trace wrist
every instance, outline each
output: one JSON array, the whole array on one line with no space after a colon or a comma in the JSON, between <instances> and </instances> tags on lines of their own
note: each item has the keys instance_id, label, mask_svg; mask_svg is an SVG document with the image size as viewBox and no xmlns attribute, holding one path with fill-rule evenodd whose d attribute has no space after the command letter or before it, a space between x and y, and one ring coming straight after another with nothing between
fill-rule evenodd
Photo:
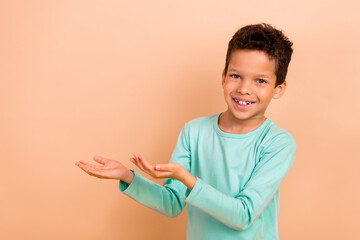
<instances>
[{"instance_id":1,"label":"wrist","mask_svg":"<svg viewBox=\"0 0 360 240\"><path fill-rule=\"evenodd\" d=\"M186 169L182 168L182 170L178 179L180 181L190 190L192 190L196 182L197 178L194 176L189 172Z\"/></svg>"},{"instance_id":2,"label":"wrist","mask_svg":"<svg viewBox=\"0 0 360 240\"><path fill-rule=\"evenodd\" d=\"M134 177L134 173L129 169L127 169L124 174L123 177L119 180L123 180L121 181L125 182L130 185Z\"/></svg>"}]
</instances>

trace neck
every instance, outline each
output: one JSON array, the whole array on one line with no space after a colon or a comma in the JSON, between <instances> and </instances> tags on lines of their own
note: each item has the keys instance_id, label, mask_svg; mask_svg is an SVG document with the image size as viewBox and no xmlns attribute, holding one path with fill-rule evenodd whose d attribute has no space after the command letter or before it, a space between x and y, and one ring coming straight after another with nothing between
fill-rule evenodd
<instances>
[{"instance_id":1,"label":"neck","mask_svg":"<svg viewBox=\"0 0 360 240\"><path fill-rule=\"evenodd\" d=\"M223 132L237 134L244 134L252 131L256 129L266 120L266 116L262 116L258 118L252 119L240 120L235 118L227 111L220 115L218 122L218 126Z\"/></svg>"}]
</instances>

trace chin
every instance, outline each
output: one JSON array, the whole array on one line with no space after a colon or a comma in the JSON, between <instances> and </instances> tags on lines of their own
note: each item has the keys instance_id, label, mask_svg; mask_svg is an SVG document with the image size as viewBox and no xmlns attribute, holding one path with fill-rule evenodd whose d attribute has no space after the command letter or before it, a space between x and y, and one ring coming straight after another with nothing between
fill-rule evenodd
<instances>
[{"instance_id":1,"label":"chin","mask_svg":"<svg viewBox=\"0 0 360 240\"><path fill-rule=\"evenodd\" d=\"M245 113L240 113L237 111L232 110L234 111L229 111L233 118L239 121L256 120L263 120L261 119L265 118L264 114Z\"/></svg>"}]
</instances>

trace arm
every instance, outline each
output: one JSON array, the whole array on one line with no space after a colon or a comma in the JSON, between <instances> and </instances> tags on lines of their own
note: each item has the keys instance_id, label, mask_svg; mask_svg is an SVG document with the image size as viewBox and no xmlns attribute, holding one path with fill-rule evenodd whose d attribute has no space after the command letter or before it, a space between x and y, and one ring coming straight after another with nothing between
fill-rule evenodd
<instances>
[{"instance_id":1,"label":"arm","mask_svg":"<svg viewBox=\"0 0 360 240\"><path fill-rule=\"evenodd\" d=\"M170 217L174 217L180 214L185 205L185 199L186 187L182 182L172 178L165 179L163 187L143 177L135 171L135 177L130 185L120 180L119 187L120 191L142 204L160 213ZM171 158L171 162L174 164L179 164L182 168L188 172L190 171L190 153L189 149L183 147L186 142L186 124L181 131ZM135 154L130 160L147 173L149 174L148 169L146 172L143 166L137 164L138 160L145 159ZM146 162L146 166L154 170L156 169L151 165ZM151 176L156 177L156 176L150 174Z\"/></svg>"},{"instance_id":2,"label":"arm","mask_svg":"<svg viewBox=\"0 0 360 240\"><path fill-rule=\"evenodd\" d=\"M186 194L185 202L204 211L226 225L236 230L245 230L255 221L268 205L271 201L276 193L283 178L290 168L294 159L294 155L296 146L295 141L287 136L283 136L272 141L274 142L265 151L255 168L251 178L243 189L234 197L223 193L203 181L199 178L197 179L179 165L171 163L153 166L147 162L143 157L136 156L132 161L144 171L154 177L170 177L182 182L188 187Z\"/></svg>"},{"instance_id":3,"label":"arm","mask_svg":"<svg viewBox=\"0 0 360 240\"><path fill-rule=\"evenodd\" d=\"M76 163L77 166L90 175L96 177L104 179L116 179L120 180L119 187L120 190L138 202L158 212L170 217L175 217L180 213L185 205L184 196L185 198L185 186L176 182L169 183L166 188L143 177L139 174L123 166L120 162L113 160L104 158L99 156L95 156L94 160L102 165L95 165L82 161Z\"/></svg>"},{"instance_id":4,"label":"arm","mask_svg":"<svg viewBox=\"0 0 360 240\"><path fill-rule=\"evenodd\" d=\"M145 178L136 172L130 170L117 161L96 156L95 155L94 160L102 165L99 166L80 161L75 164L90 175L100 178L111 179L116 179L120 180L119 185L119 190L141 204L169 217L175 217L181 212L185 205L185 198L186 186L179 181L172 179L166 179L163 186L155 183ZM172 160L183 167L183 168L187 173L190 168L190 152L182 147L185 140L184 129L183 129L178 137L178 141L172 156ZM184 179L185 182L188 181Z\"/></svg>"},{"instance_id":5,"label":"arm","mask_svg":"<svg viewBox=\"0 0 360 240\"><path fill-rule=\"evenodd\" d=\"M155 166L146 161L143 156L139 156L135 154L134 155L130 160L132 162L136 165L143 171L151 176L155 178L170 178L175 179L181 182L190 190L192 190L194 186L196 181L196 177L191 174L177 162L172 162L164 164L158 164Z\"/></svg>"},{"instance_id":6,"label":"arm","mask_svg":"<svg viewBox=\"0 0 360 240\"><path fill-rule=\"evenodd\" d=\"M197 180L195 185L191 192L187 190L187 195L186 202L198 208L212 216L226 225L236 230L244 230L250 227L253 222L262 214L264 210L272 200L277 192L281 182L293 163L296 146L295 141L287 135L284 135L274 139L267 149L264 150L260 160L255 167L251 177L243 189L240 189L239 193L235 196L230 196L223 193L206 183L200 179Z\"/></svg>"}]
</instances>

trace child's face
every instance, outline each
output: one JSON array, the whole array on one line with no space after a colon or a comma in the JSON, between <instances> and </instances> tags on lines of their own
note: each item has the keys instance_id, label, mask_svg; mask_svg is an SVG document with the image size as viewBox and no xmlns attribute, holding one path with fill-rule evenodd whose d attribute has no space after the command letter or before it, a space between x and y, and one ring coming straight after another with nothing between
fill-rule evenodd
<instances>
[{"instance_id":1,"label":"child's face","mask_svg":"<svg viewBox=\"0 0 360 240\"><path fill-rule=\"evenodd\" d=\"M222 84L224 91L225 100L228 106L228 112L232 119L243 120L253 120L260 121L264 120L264 113L272 98L277 99L281 97L286 87L286 82L275 87L276 80L275 69L275 59L270 60L267 54L263 51L251 50L236 50L231 55L227 75L223 71L222 80Z\"/></svg>"}]
</instances>

